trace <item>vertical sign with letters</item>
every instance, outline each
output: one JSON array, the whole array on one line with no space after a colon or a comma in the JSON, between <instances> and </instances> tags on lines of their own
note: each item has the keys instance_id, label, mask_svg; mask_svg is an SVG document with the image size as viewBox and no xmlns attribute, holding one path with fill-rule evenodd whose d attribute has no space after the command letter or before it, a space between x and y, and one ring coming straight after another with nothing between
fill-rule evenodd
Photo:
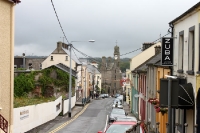
<instances>
[{"instance_id":1,"label":"vertical sign with letters","mask_svg":"<svg viewBox=\"0 0 200 133\"><path fill-rule=\"evenodd\" d=\"M161 65L164 66L173 66L173 38L171 37L166 37L162 38L161 55Z\"/></svg>"}]
</instances>

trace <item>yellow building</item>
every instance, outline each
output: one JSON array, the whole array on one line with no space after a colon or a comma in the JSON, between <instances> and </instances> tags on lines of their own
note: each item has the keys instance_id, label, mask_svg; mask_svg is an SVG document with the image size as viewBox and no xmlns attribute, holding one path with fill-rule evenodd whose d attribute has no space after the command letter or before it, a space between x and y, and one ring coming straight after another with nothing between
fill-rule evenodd
<instances>
[{"instance_id":1,"label":"yellow building","mask_svg":"<svg viewBox=\"0 0 200 133\"><path fill-rule=\"evenodd\" d=\"M159 132L162 133L166 133L166 124L168 121L168 116L166 112L164 115L160 112L156 114L156 122L160 122L159 128ZM160 89L160 79L163 78L167 78L163 75L170 75L170 69L158 66L156 70L157 70L156 74L157 72L156 86L156 90L159 91ZM156 93L156 96L159 100L159 93Z\"/></svg>"},{"instance_id":2,"label":"yellow building","mask_svg":"<svg viewBox=\"0 0 200 133\"><path fill-rule=\"evenodd\" d=\"M0 49L1 49L0 56L1 61L0 62L0 117L6 120L4 124L8 124L8 127L3 126L3 130L1 129L0 128L0 133L4 133L4 131L6 131L10 133L12 133L13 119L13 94L14 74L14 5L20 2L19 0L0 0Z\"/></svg>"}]
</instances>

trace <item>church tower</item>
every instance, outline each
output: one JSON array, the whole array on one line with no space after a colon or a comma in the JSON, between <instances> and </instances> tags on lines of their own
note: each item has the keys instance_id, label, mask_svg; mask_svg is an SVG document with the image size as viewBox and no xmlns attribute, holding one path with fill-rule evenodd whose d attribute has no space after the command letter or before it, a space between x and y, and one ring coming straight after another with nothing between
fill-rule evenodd
<instances>
[{"instance_id":1,"label":"church tower","mask_svg":"<svg viewBox=\"0 0 200 133\"><path fill-rule=\"evenodd\" d=\"M122 92L122 88L120 84L121 77L120 64L120 55L119 48L116 43L116 46L114 48L114 58L110 57L106 58L105 56L102 57L101 68L100 67L102 77L101 78L102 88L106 91L104 92L100 92L103 93L109 93L107 94L113 95L117 93L121 94Z\"/></svg>"},{"instance_id":2,"label":"church tower","mask_svg":"<svg viewBox=\"0 0 200 133\"><path fill-rule=\"evenodd\" d=\"M111 92L112 94L121 93L122 93L122 88L120 84L121 75L120 66L120 57L119 46L116 45L114 48L114 64L112 70L112 77L111 90L112 88Z\"/></svg>"}]
</instances>

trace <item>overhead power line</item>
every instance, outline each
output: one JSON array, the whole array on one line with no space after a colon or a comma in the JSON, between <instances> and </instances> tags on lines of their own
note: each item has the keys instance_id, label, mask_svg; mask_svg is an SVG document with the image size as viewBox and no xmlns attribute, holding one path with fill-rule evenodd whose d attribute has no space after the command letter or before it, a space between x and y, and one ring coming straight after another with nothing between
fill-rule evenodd
<instances>
[{"instance_id":1,"label":"overhead power line","mask_svg":"<svg viewBox=\"0 0 200 133\"><path fill-rule=\"evenodd\" d=\"M86 54L77 49L73 46L71 47L81 54L86 57L90 59L88 60L92 60L98 63L101 63L98 61L94 58L90 56L89 56Z\"/></svg>"},{"instance_id":2,"label":"overhead power line","mask_svg":"<svg viewBox=\"0 0 200 133\"><path fill-rule=\"evenodd\" d=\"M77 59L81 62L75 52L73 48L72 49L72 50L74 53Z\"/></svg>"},{"instance_id":3,"label":"overhead power line","mask_svg":"<svg viewBox=\"0 0 200 133\"><path fill-rule=\"evenodd\" d=\"M137 51L143 48L139 48L137 49L132 51L124 54L119 55L121 56L126 55ZM156 42L162 38L160 37L160 38L152 42L152 43ZM163 36L162 37L168 36L166 35L172 34L170 32L165 35Z\"/></svg>"},{"instance_id":4,"label":"overhead power line","mask_svg":"<svg viewBox=\"0 0 200 133\"><path fill-rule=\"evenodd\" d=\"M54 5L53 0L51 0L52 5L56 16L61 29L65 38L68 43L69 43L69 42L62 27L61 23L58 16Z\"/></svg>"},{"instance_id":5,"label":"overhead power line","mask_svg":"<svg viewBox=\"0 0 200 133\"><path fill-rule=\"evenodd\" d=\"M71 47L73 48L78 52L84 56L90 59L91 60L95 61L99 63L99 61L98 61L94 58L90 56L89 56L86 54L82 52L73 46ZM126 54L121 54L120 56L126 55L137 51L143 48L139 48L137 49L136 49L130 52L124 53ZM161 39L161 38L166 36L170 34L171 33L168 33L163 36L159 38L152 42L152 43L156 42Z\"/></svg>"}]
</instances>

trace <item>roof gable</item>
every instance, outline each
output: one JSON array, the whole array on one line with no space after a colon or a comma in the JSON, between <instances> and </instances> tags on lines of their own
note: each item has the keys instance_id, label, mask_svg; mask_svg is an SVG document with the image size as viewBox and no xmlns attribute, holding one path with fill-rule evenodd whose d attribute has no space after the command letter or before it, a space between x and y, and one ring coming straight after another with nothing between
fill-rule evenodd
<instances>
[{"instance_id":1,"label":"roof gable","mask_svg":"<svg viewBox=\"0 0 200 133\"><path fill-rule=\"evenodd\" d=\"M136 71L140 71L145 72L148 67L147 65L154 64L155 64L161 60L161 53L160 53L156 55L154 55L154 56L150 58L139 66L133 70L133 72Z\"/></svg>"}]
</instances>

